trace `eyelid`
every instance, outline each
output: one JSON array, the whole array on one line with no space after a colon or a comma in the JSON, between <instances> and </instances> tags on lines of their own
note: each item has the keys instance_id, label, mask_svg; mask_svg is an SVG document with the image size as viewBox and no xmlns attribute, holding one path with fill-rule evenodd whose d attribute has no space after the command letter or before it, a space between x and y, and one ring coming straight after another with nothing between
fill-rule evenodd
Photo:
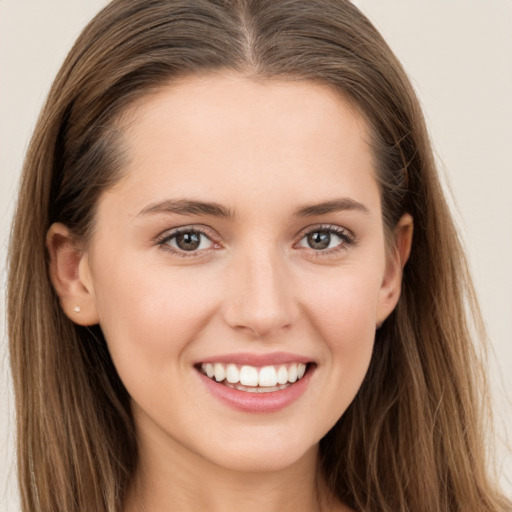
<instances>
[{"instance_id":1,"label":"eyelid","mask_svg":"<svg viewBox=\"0 0 512 512\"><path fill-rule=\"evenodd\" d=\"M355 234L347 228L338 225L330 224L318 224L309 226L300 231L299 235L297 237L298 239L294 246L298 248L313 252L316 256L329 255L336 253L349 247L356 244L357 240ZM299 244L304 238L306 236L317 231L327 231L337 236L343 240L344 242L333 248L317 250L312 248L300 247Z\"/></svg>"},{"instance_id":2,"label":"eyelid","mask_svg":"<svg viewBox=\"0 0 512 512\"><path fill-rule=\"evenodd\" d=\"M182 257L199 257L207 255L212 251L222 247L217 237L212 232L211 228L199 225L185 225L166 230L154 238L154 243L174 255ZM315 224L302 229L297 236L297 240L293 247L301 250L305 250L313 253L317 256L329 256L346 249L357 242L356 237L352 231L347 228L338 225L330 224ZM170 246L166 242L182 233L197 232L204 236L211 241L214 247L190 251L178 250ZM317 250L316 249L299 246L304 237L316 231L327 231L339 237L343 242L336 247Z\"/></svg>"},{"instance_id":3,"label":"eyelid","mask_svg":"<svg viewBox=\"0 0 512 512\"><path fill-rule=\"evenodd\" d=\"M220 244L217 239L217 237L212 234L210 229L200 225L185 225L166 230L154 238L154 243L162 249L180 257L200 257L206 255L212 250L220 248ZM191 251L186 251L177 249L167 244L168 241L183 233L187 233L189 232L195 232L204 236L211 241L214 246L206 249L202 249Z\"/></svg>"}]
</instances>

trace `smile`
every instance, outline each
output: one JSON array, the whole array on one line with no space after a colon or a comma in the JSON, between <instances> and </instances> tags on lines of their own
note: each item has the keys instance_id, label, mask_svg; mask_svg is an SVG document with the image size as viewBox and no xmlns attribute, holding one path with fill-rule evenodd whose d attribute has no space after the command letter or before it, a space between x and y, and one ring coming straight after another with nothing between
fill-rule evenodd
<instances>
[{"instance_id":1,"label":"smile","mask_svg":"<svg viewBox=\"0 0 512 512\"><path fill-rule=\"evenodd\" d=\"M247 365L225 364L218 362L213 363L202 363L199 368L202 373L215 382L223 384L228 387L241 391L253 393L268 393L285 389L302 378L306 374L307 366L305 363L294 363L275 365L270 365L259 367Z\"/></svg>"},{"instance_id":2,"label":"smile","mask_svg":"<svg viewBox=\"0 0 512 512\"><path fill-rule=\"evenodd\" d=\"M246 353L223 354L197 361L194 365L195 370L208 394L233 409L246 413L275 413L286 409L301 398L306 392L319 366L317 362L306 356L284 352L275 352L266 354Z\"/></svg>"}]
</instances>

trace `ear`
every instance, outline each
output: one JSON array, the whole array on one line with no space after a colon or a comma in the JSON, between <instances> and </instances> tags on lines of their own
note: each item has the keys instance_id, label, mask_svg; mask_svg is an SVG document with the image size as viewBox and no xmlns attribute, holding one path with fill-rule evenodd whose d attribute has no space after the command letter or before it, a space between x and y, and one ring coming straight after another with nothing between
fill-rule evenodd
<instances>
[{"instance_id":1,"label":"ear","mask_svg":"<svg viewBox=\"0 0 512 512\"><path fill-rule=\"evenodd\" d=\"M65 314L75 323L83 326L94 325L99 322L92 280L87 253L79 248L74 237L66 226L60 223L54 223L47 232L46 243L50 258L49 265L49 272L52 283L60 299L61 306Z\"/></svg>"},{"instance_id":2,"label":"ear","mask_svg":"<svg viewBox=\"0 0 512 512\"><path fill-rule=\"evenodd\" d=\"M394 237L388 253L385 274L379 294L376 323L377 327L381 325L394 309L400 297L403 271L410 254L413 235L413 218L408 214L404 214L397 224L394 230Z\"/></svg>"}]
</instances>

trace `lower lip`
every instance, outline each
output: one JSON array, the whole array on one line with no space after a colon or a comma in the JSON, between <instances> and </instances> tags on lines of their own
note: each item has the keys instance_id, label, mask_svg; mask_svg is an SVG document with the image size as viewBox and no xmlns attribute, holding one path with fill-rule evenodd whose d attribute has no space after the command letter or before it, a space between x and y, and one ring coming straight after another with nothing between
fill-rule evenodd
<instances>
[{"instance_id":1,"label":"lower lip","mask_svg":"<svg viewBox=\"0 0 512 512\"><path fill-rule=\"evenodd\" d=\"M276 412L285 408L297 400L305 393L311 377L314 372L314 368L309 368L305 375L300 379L286 388L272 392L262 393L254 393L237 390L216 382L202 373L198 371L198 374L208 390L220 401L233 408L240 411L254 413L265 413Z\"/></svg>"}]
</instances>

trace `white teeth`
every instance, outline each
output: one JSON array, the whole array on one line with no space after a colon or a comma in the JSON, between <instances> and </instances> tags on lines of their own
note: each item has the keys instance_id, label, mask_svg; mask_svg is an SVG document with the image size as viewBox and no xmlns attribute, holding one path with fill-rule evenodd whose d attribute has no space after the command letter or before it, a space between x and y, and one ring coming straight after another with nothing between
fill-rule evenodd
<instances>
[{"instance_id":1,"label":"white teeth","mask_svg":"<svg viewBox=\"0 0 512 512\"><path fill-rule=\"evenodd\" d=\"M277 372L277 380L278 384L286 384L288 381L288 371L286 367L284 366L280 366Z\"/></svg>"},{"instance_id":2,"label":"white teeth","mask_svg":"<svg viewBox=\"0 0 512 512\"><path fill-rule=\"evenodd\" d=\"M218 382L224 380L226 375L224 365L223 365L219 363L215 363L214 368L214 372L215 380Z\"/></svg>"},{"instance_id":3,"label":"white teeth","mask_svg":"<svg viewBox=\"0 0 512 512\"><path fill-rule=\"evenodd\" d=\"M242 366L240 373L240 384L247 386L257 386L259 380L258 371L255 367L249 366Z\"/></svg>"},{"instance_id":4,"label":"white teeth","mask_svg":"<svg viewBox=\"0 0 512 512\"><path fill-rule=\"evenodd\" d=\"M251 392L255 391L258 392L263 388L268 392L281 389L290 383L294 383L303 377L307 368L306 364L302 363L292 363L287 365L271 366L270 365L260 368L247 365L240 367L235 364L209 363L202 363L201 368L202 372L210 378L214 379L218 382L224 381L224 383L241 390ZM233 386L239 383L239 386Z\"/></svg>"},{"instance_id":5,"label":"white teeth","mask_svg":"<svg viewBox=\"0 0 512 512\"><path fill-rule=\"evenodd\" d=\"M226 370L226 380L230 383L236 383L240 381L240 372L235 364L228 364Z\"/></svg>"},{"instance_id":6,"label":"white teeth","mask_svg":"<svg viewBox=\"0 0 512 512\"><path fill-rule=\"evenodd\" d=\"M296 364L292 364L288 370L288 382L292 383L296 382L297 378L297 366Z\"/></svg>"},{"instance_id":7,"label":"white teeth","mask_svg":"<svg viewBox=\"0 0 512 512\"><path fill-rule=\"evenodd\" d=\"M276 386L277 382L277 376L275 368L272 366L267 366L260 369L259 375L259 385L265 387L272 387Z\"/></svg>"},{"instance_id":8,"label":"white teeth","mask_svg":"<svg viewBox=\"0 0 512 512\"><path fill-rule=\"evenodd\" d=\"M230 388L253 393L268 393L284 389L290 385L290 384L277 385L272 387L247 387L240 384L236 384L226 383L225 385Z\"/></svg>"},{"instance_id":9,"label":"white teeth","mask_svg":"<svg viewBox=\"0 0 512 512\"><path fill-rule=\"evenodd\" d=\"M207 363L203 369L208 377L211 378L214 376L214 368L212 364L211 363Z\"/></svg>"}]
</instances>

